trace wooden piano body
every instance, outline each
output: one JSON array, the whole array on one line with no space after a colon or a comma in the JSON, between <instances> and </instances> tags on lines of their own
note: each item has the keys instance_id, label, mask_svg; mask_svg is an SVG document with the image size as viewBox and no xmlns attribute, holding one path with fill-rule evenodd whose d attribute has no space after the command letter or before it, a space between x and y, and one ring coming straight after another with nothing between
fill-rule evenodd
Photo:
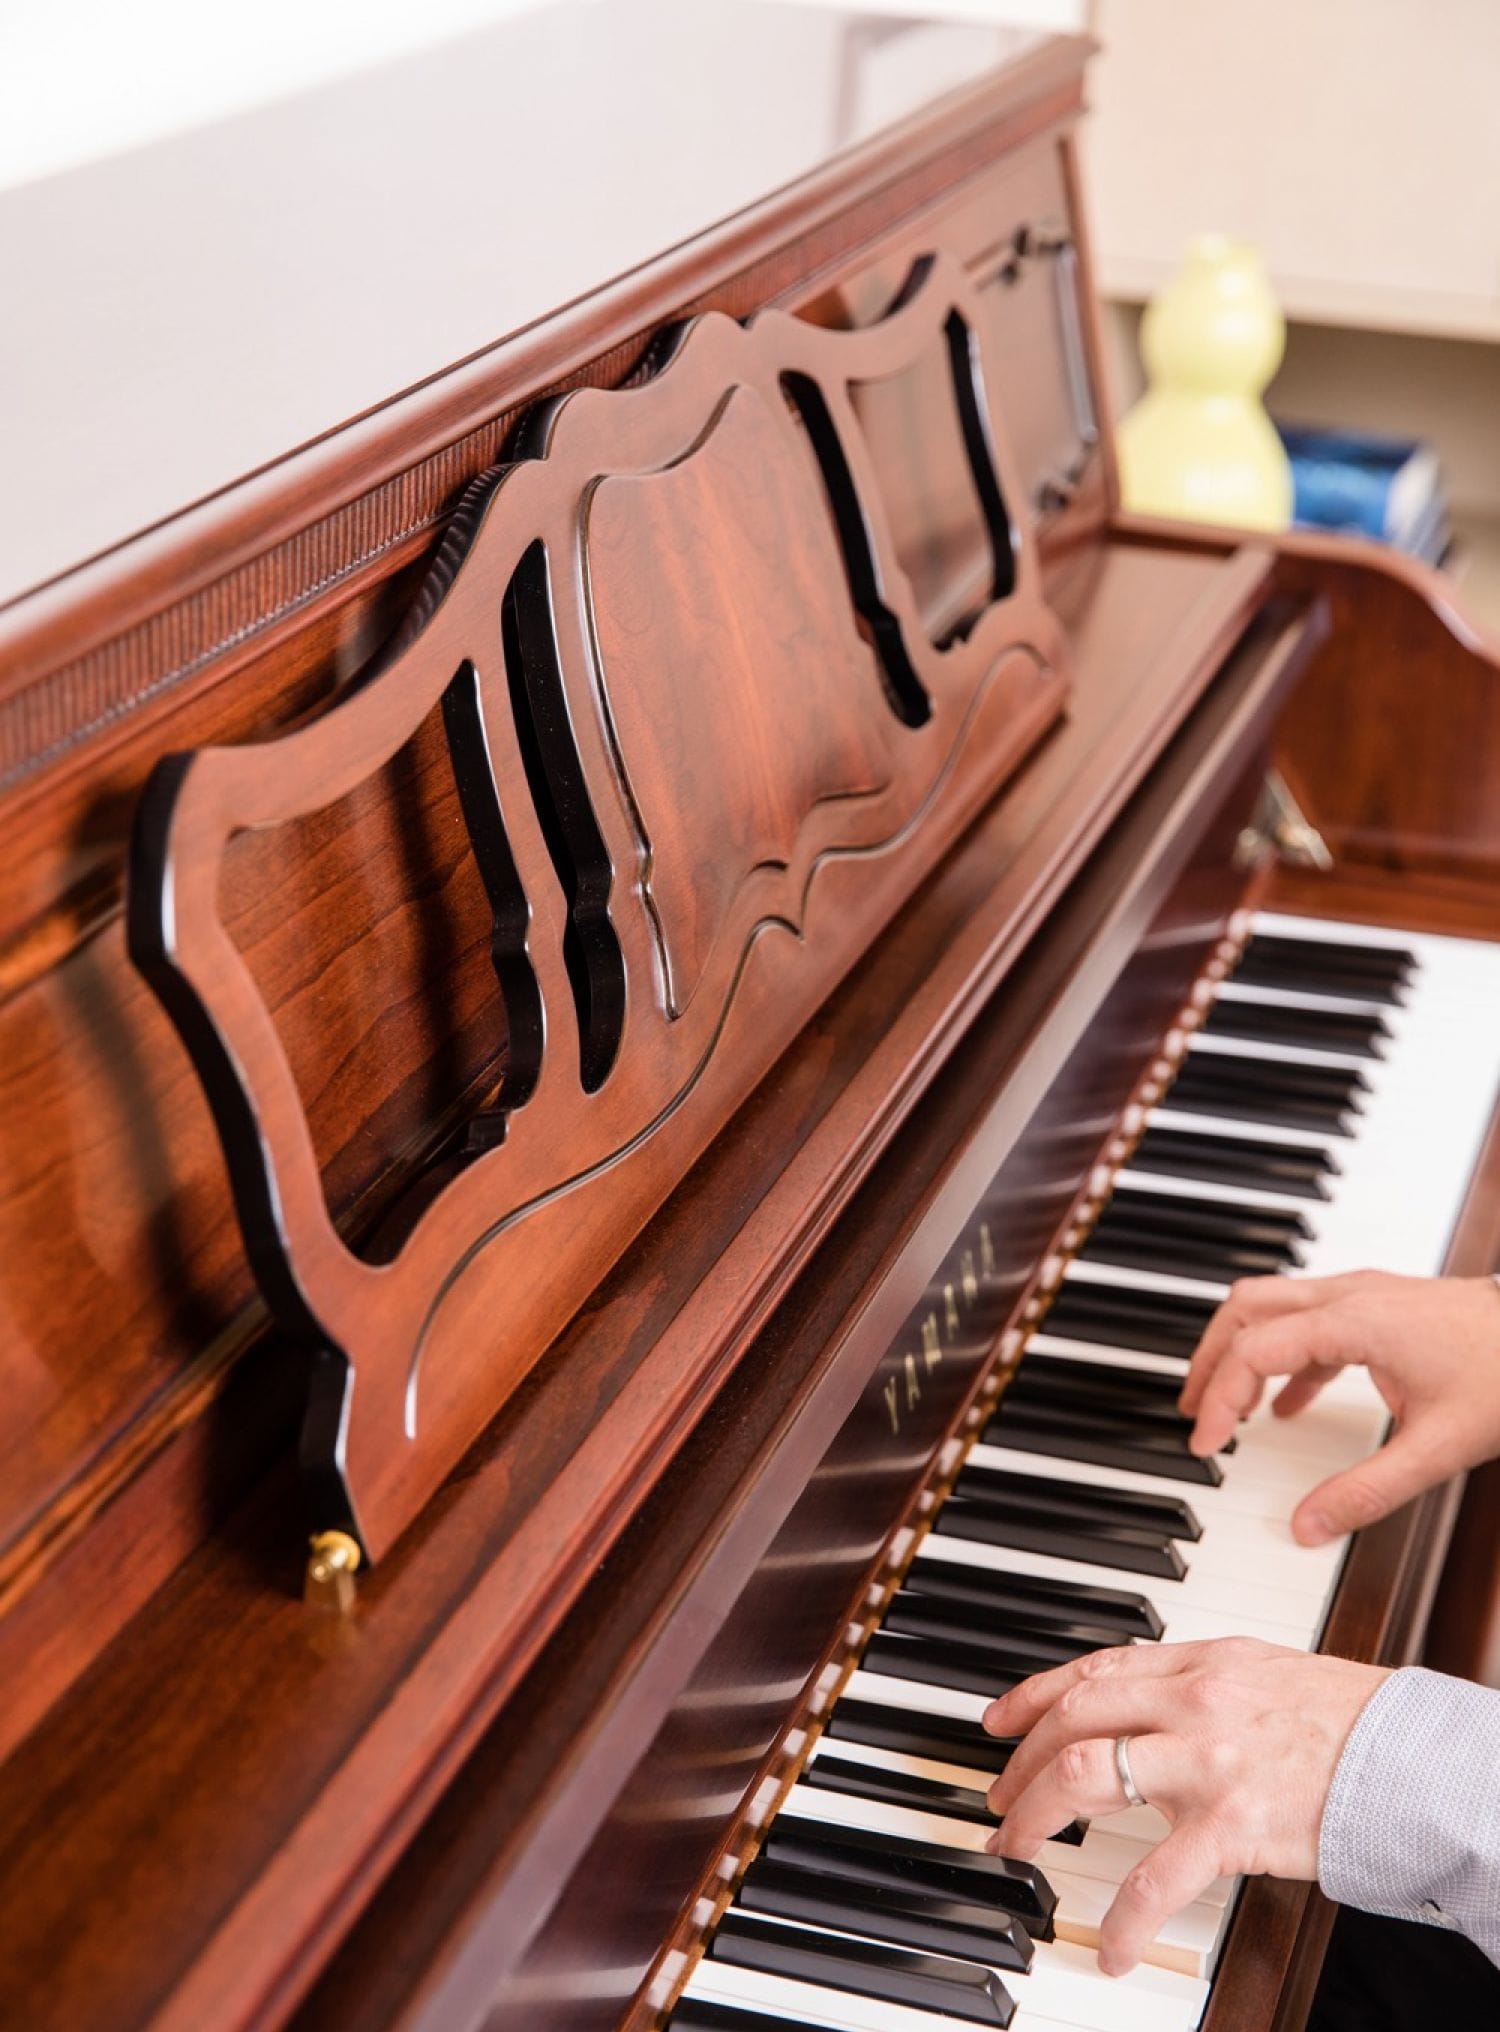
<instances>
[{"instance_id":1,"label":"wooden piano body","mask_svg":"<svg viewBox=\"0 0 1500 2032\"><path fill-rule=\"evenodd\" d=\"M139 293L177 340L184 421L156 467L119 457L122 526L81 508L87 564L39 491L35 561L1 613L0 1352L7 1408L0 1504L0 2021L27 2029L646 2028L841 1660L1018 1327L1166 1038L1245 902L1490 937L1500 888L1497 665L1437 577L1356 546L1145 526L1118 511L1075 152L1084 44L664 2L607 15L570 7L230 129L9 199L0 233L95 250L195 217L208 188L224 233L341 159L405 203L373 276L284 213L285 284L234 305L268 370L245 400L263 426L345 335L325 436L295 421L248 479L212 492L201 463L216 361L202 358L202 271L234 253L184 233ZM1324 1641L1353 1654L1485 1669L1494 1499L1483 1474L1359 1536ZM1300 2023L1330 1914L1308 1888L1255 1882L1245 1892L1205 2021L1214 2032ZM1338 864L1315 878L1236 853L1273 757ZM352 1531L367 1555L347 1614L302 1600L308 1529ZM83 437L123 393L154 419L128 325L94 336L106 383L76 396ZM476 217L509 229L489 344L462 346ZM1487 1155L1451 1243L1455 1271L1500 1260L1500 1173ZM803 107L762 166L733 159L766 127L762 74ZM975 1259L984 1222L983 1290L931 1342L922 1329ZM434 162L421 124L435 95L448 104L457 161ZM594 267L582 287L542 260L573 228ZM957 90L912 85L919 48L963 63ZM87 464L56 449L47 486L93 492ZM485 123L530 87L508 142ZM871 113L903 76L906 116Z\"/></svg>"}]
</instances>

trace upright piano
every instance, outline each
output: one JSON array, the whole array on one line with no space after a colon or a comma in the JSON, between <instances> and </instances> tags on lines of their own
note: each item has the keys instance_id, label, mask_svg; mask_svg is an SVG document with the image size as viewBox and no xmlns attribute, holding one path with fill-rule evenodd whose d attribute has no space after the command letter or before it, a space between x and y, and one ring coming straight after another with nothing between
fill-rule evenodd
<instances>
[{"instance_id":1,"label":"upright piano","mask_svg":"<svg viewBox=\"0 0 1500 2032\"><path fill-rule=\"evenodd\" d=\"M1143 523L1119 506L1078 163L1087 42L780 6L649 0L549 8L0 200L11 299L0 630L0 1757L0 2022L21 2032L943 2032L961 2024L1266 2032L1302 2023L1332 1915L1311 1886L1226 1883L1173 1922L1132 1977L1105 1981L1091 1951L1114 1885L1152 1839L1149 1811L1064 1831L1030 1870L987 1858L985 1694L1097 1644L1248 1632L1361 1657L1493 1672L1494 1483L1447 1487L1322 1554L1290 1544L1293 1494L1379 1440L1384 1409L1355 1375L1291 1428L1251 1422L1219 1461L1191 1461L1172 1400L1200 1328L1236 1276L1361 1266L1480 1272L1499 1261L1500 668L1443 577L1358 543Z\"/></svg>"}]
</instances>

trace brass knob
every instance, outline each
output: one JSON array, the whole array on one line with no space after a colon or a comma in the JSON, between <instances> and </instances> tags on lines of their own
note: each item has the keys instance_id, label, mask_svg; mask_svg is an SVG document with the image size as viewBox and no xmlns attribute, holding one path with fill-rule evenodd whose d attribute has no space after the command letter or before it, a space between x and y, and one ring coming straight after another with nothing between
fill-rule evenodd
<instances>
[{"instance_id":1,"label":"brass knob","mask_svg":"<svg viewBox=\"0 0 1500 2032\"><path fill-rule=\"evenodd\" d=\"M355 1575L361 1563L361 1551L356 1539L340 1529L317 1533L311 1540L304 1584L304 1599L309 1606L344 1614L352 1612L356 1592Z\"/></svg>"}]
</instances>

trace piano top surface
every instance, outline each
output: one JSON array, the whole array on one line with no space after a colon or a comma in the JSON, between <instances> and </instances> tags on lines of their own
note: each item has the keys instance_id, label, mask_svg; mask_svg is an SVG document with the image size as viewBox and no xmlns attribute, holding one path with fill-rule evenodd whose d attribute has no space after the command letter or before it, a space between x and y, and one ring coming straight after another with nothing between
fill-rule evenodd
<instances>
[{"instance_id":1,"label":"piano top surface","mask_svg":"<svg viewBox=\"0 0 1500 2032\"><path fill-rule=\"evenodd\" d=\"M0 442L7 448L0 514L0 608L339 430L766 200L794 188L954 88L1022 63L1047 40L1016 29L915 22L742 0L566 0L220 123L0 194L0 256L17 287L0 328Z\"/></svg>"}]
</instances>

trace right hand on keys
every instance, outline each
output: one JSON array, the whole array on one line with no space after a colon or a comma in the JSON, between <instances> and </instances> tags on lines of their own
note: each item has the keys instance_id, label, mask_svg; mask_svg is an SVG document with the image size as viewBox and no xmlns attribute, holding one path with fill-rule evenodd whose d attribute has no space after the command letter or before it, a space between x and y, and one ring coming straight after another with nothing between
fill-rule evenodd
<instances>
[{"instance_id":1,"label":"right hand on keys","mask_svg":"<svg viewBox=\"0 0 1500 2032\"><path fill-rule=\"evenodd\" d=\"M1291 1416L1304 1409L1339 1370L1352 1364L1366 1368L1398 1424L1391 1438L1368 1459L1314 1487L1293 1512L1292 1530L1302 1544L1318 1545L1385 1516L1427 1488L1500 1453L1500 1291L1490 1279L1423 1278L1364 1271L1328 1278L1257 1278L1236 1282L1194 1354L1179 1402L1182 1413L1195 1419L1191 1450L1209 1456L1226 1444L1238 1422L1258 1406L1270 1378L1286 1378L1272 1405L1277 1416Z\"/></svg>"}]
</instances>

